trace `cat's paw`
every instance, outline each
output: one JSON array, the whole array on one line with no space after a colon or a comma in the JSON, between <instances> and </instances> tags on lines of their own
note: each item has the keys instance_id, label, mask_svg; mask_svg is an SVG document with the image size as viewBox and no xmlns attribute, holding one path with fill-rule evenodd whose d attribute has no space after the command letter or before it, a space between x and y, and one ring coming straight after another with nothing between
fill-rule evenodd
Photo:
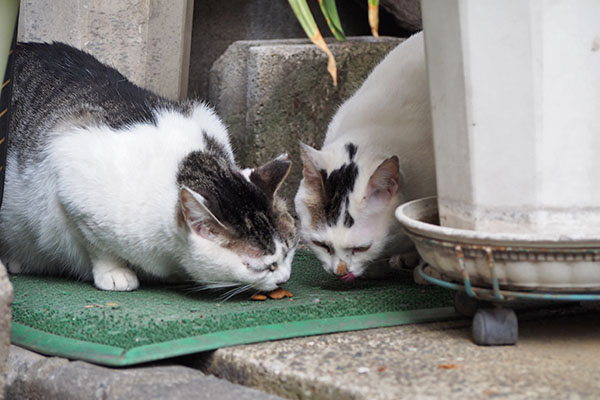
<instances>
[{"instance_id":1,"label":"cat's paw","mask_svg":"<svg viewBox=\"0 0 600 400\"><path fill-rule=\"evenodd\" d=\"M22 264L19 262L12 260L13 261L9 261L6 265L6 269L7 269L9 273L14 274L18 274L22 272Z\"/></svg>"},{"instance_id":2,"label":"cat's paw","mask_svg":"<svg viewBox=\"0 0 600 400\"><path fill-rule=\"evenodd\" d=\"M406 270L410 271L417 267L420 261L420 255L415 251L411 251L393 255L389 260L389 265L391 269L398 270Z\"/></svg>"},{"instance_id":3,"label":"cat's paw","mask_svg":"<svg viewBox=\"0 0 600 400\"><path fill-rule=\"evenodd\" d=\"M103 290L118 291L131 291L137 289L139 286L139 282L135 273L126 267L111 265L105 262L99 262L94 264L93 273L95 286L99 289Z\"/></svg>"}]
</instances>

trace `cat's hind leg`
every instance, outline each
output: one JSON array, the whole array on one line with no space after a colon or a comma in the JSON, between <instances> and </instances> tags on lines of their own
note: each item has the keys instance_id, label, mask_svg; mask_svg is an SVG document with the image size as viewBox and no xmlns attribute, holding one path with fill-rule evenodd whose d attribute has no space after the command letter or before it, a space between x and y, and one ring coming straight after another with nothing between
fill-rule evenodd
<instances>
[{"instance_id":1,"label":"cat's hind leg","mask_svg":"<svg viewBox=\"0 0 600 400\"><path fill-rule=\"evenodd\" d=\"M95 285L98 289L116 291L131 291L137 289L139 286L139 282L137 276L133 271L126 267L126 263L122 260L111 258L97 258L92 260L92 271Z\"/></svg>"}]
</instances>

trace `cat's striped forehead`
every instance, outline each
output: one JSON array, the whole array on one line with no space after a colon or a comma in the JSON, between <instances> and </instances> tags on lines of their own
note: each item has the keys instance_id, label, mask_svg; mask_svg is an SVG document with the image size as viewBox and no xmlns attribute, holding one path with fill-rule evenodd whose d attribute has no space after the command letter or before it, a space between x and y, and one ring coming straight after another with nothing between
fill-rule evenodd
<instances>
[{"instance_id":1,"label":"cat's striped forehead","mask_svg":"<svg viewBox=\"0 0 600 400\"><path fill-rule=\"evenodd\" d=\"M218 142L208 142L205 151L199 151L191 153L181 163L177 179L179 185L186 186L199 193L205 198L212 213L225 225L231 229L234 234L231 239L238 243L244 242L260 250L266 254L274 254L276 250L276 241L292 245L295 237L295 229L293 219L289 215L285 206L277 197L269 197L255 185L248 180L241 172L231 165L225 152L221 150Z\"/></svg>"}]
</instances>

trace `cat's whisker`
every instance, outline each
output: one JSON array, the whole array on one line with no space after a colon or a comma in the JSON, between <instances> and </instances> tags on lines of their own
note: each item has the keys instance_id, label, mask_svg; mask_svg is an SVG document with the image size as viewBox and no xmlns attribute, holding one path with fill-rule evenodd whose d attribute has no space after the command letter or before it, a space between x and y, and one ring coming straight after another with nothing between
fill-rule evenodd
<instances>
[{"instance_id":1,"label":"cat's whisker","mask_svg":"<svg viewBox=\"0 0 600 400\"><path fill-rule=\"evenodd\" d=\"M174 289L181 290L187 293L197 293L209 290L217 290L239 286L239 283L225 282L205 282L201 284L193 280L192 280L176 285L169 286Z\"/></svg>"},{"instance_id":2,"label":"cat's whisker","mask_svg":"<svg viewBox=\"0 0 600 400\"><path fill-rule=\"evenodd\" d=\"M248 284L247 284L235 288L228 291L223 294L220 298L221 301L224 302L241 293L245 291L246 291L252 287L252 285Z\"/></svg>"},{"instance_id":3,"label":"cat's whisker","mask_svg":"<svg viewBox=\"0 0 600 400\"><path fill-rule=\"evenodd\" d=\"M225 282L212 282L210 283L205 283L202 285L200 290L205 290L222 289L227 288L236 287L240 285L239 283Z\"/></svg>"},{"instance_id":4,"label":"cat's whisker","mask_svg":"<svg viewBox=\"0 0 600 400\"><path fill-rule=\"evenodd\" d=\"M251 286L257 287L256 286L261 284L265 282L268 278L268 276L265 276L253 282L253 283Z\"/></svg>"}]
</instances>

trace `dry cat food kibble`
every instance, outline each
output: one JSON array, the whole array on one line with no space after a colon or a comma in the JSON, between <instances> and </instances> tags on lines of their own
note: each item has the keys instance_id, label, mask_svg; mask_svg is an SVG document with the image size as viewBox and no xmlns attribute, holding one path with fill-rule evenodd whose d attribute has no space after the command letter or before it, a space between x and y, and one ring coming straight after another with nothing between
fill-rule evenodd
<instances>
[{"instance_id":1,"label":"dry cat food kibble","mask_svg":"<svg viewBox=\"0 0 600 400\"><path fill-rule=\"evenodd\" d=\"M267 299L266 295L258 293L258 294L253 295L250 299L256 301L262 301Z\"/></svg>"},{"instance_id":2,"label":"dry cat food kibble","mask_svg":"<svg viewBox=\"0 0 600 400\"><path fill-rule=\"evenodd\" d=\"M272 299L280 299L284 297L293 297L293 294L285 289L281 288L278 288L273 291L267 294Z\"/></svg>"},{"instance_id":3,"label":"dry cat food kibble","mask_svg":"<svg viewBox=\"0 0 600 400\"><path fill-rule=\"evenodd\" d=\"M289 291L285 289L281 288L278 288L266 294L259 293L254 295L249 299L257 301L263 301L267 299L267 294L269 298L277 300L277 299L281 299L285 297L289 298L293 297L293 294Z\"/></svg>"}]
</instances>

